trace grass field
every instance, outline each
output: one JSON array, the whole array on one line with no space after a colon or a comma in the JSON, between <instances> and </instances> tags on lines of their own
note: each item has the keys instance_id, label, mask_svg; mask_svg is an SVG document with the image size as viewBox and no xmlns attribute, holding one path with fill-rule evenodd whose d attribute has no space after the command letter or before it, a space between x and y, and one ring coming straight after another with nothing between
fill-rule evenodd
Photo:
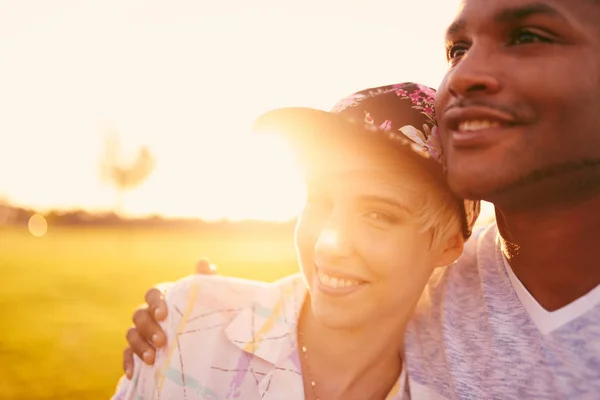
<instances>
[{"instance_id":1,"label":"grass field","mask_svg":"<svg viewBox=\"0 0 600 400\"><path fill-rule=\"evenodd\" d=\"M246 235L173 230L86 228L51 228L43 238L34 238L26 229L0 228L0 310L2 334L0 338L0 399L108 399L121 373L121 355L125 345L124 334L130 323L132 310L142 302L145 291L156 282L176 279L192 272L196 260L201 256L206 256L217 265L221 274L265 280L272 280L296 271L292 234Z\"/></svg>"}]
</instances>

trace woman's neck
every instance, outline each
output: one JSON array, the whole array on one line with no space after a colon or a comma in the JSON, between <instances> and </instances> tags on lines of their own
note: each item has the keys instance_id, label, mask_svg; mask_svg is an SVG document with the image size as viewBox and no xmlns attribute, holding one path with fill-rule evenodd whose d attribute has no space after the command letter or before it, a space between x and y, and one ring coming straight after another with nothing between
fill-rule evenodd
<instances>
[{"instance_id":1,"label":"woman's neck","mask_svg":"<svg viewBox=\"0 0 600 400\"><path fill-rule=\"evenodd\" d=\"M306 398L311 400L311 380L315 380L315 389L320 399L354 399L384 399L397 380L402 370L402 349L404 328L410 315L408 310L405 315L399 313L386 320L355 329L330 329L315 318L311 310L310 298L307 296L299 321L298 330L299 348L306 391Z\"/></svg>"}]
</instances>

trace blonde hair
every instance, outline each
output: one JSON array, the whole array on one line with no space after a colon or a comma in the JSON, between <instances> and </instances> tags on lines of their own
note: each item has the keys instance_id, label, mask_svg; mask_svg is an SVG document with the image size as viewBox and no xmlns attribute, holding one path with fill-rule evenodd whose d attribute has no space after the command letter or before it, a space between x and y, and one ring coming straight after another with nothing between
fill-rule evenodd
<instances>
[{"instance_id":1,"label":"blonde hair","mask_svg":"<svg viewBox=\"0 0 600 400\"><path fill-rule=\"evenodd\" d=\"M384 153L395 154L393 162L413 178L410 186L403 187L422 198L421 205L416 212L417 223L422 226L422 232L430 231L432 235L430 248L434 249L441 245L447 240L455 236L465 239L462 233L464 213L462 200L457 197L448 185L441 167L435 172L425 166L419 155L413 153L408 155L406 149L390 146L389 138L376 136L368 138L370 140L360 140L345 142L360 153L368 154L376 159L384 158Z\"/></svg>"},{"instance_id":2,"label":"blonde hair","mask_svg":"<svg viewBox=\"0 0 600 400\"><path fill-rule=\"evenodd\" d=\"M417 212L418 223L422 226L423 232L429 231L432 233L431 248L436 248L452 237L458 236L464 240L462 233L463 217L463 212L461 211L462 203L444 182L423 182L423 187L417 188L423 195L423 200L422 205Z\"/></svg>"},{"instance_id":3,"label":"blonde hair","mask_svg":"<svg viewBox=\"0 0 600 400\"><path fill-rule=\"evenodd\" d=\"M417 223L422 226L422 232L430 231L432 235L431 244L432 249L436 248L452 237L459 236L462 240L466 239L462 235L464 212L460 207L464 207L462 199L458 198L448 185L440 167L439 174L433 172L423 165L418 158L419 156L412 157L405 154L397 161L407 173L416 178L410 190L417 194L422 199L420 208L416 210Z\"/></svg>"}]
</instances>

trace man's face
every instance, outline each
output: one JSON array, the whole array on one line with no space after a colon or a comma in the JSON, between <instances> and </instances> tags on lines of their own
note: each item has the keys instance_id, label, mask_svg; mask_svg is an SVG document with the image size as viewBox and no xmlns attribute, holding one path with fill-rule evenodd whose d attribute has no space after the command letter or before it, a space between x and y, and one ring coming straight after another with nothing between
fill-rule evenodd
<instances>
[{"instance_id":1,"label":"man's face","mask_svg":"<svg viewBox=\"0 0 600 400\"><path fill-rule=\"evenodd\" d=\"M429 231L424 232L415 215L424 202L423 195L431 187L419 182L418 173L412 166L397 162L398 155L394 151L380 152L375 156L359 149L341 150L329 153L321 162L311 161L312 165L307 173L307 202L297 223L295 239L299 263L311 296L312 312L323 324L332 328L354 328L385 320L398 322L403 311L407 312L419 296L436 262L436 253L430 247L432 235Z\"/></svg>"},{"instance_id":2,"label":"man's face","mask_svg":"<svg viewBox=\"0 0 600 400\"><path fill-rule=\"evenodd\" d=\"M446 44L449 69L438 91L436 106L450 186L461 196L492 201L497 205L515 207L519 204L528 204L600 186L600 0L464 0L460 12L447 32Z\"/></svg>"}]
</instances>

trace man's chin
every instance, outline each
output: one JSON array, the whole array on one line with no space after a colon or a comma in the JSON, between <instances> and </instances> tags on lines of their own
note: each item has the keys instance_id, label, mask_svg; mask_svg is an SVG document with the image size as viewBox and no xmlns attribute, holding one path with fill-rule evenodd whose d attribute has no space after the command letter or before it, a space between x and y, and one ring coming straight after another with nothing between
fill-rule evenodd
<instances>
[{"instance_id":1,"label":"man's chin","mask_svg":"<svg viewBox=\"0 0 600 400\"><path fill-rule=\"evenodd\" d=\"M582 200L597 195L600 191L600 159L584 160L577 162L567 162L551 164L537 168L527 168L523 165L517 166L518 160L498 162L495 169L492 163L486 162L469 163L465 158L449 164L446 173L447 180L451 189L460 197L473 200L481 200L489 202L504 210L526 211L528 209L539 209Z\"/></svg>"},{"instance_id":2,"label":"man's chin","mask_svg":"<svg viewBox=\"0 0 600 400\"><path fill-rule=\"evenodd\" d=\"M461 198L480 201L481 200L486 201L490 201L494 194L498 190L499 186L485 177L481 177L473 175L457 174L453 174L449 172L447 175L448 182L451 189L455 193Z\"/></svg>"}]
</instances>

